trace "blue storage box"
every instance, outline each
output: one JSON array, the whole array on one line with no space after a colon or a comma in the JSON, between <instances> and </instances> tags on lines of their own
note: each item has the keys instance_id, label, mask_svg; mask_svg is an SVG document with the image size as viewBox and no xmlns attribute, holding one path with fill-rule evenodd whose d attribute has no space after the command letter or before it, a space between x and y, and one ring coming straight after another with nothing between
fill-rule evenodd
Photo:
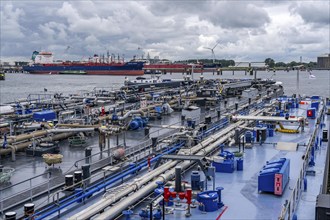
<instances>
[{"instance_id":1,"label":"blue storage box","mask_svg":"<svg viewBox=\"0 0 330 220\"><path fill-rule=\"evenodd\" d=\"M223 160L225 161L221 163L213 162L213 166L215 167L217 173L218 172L229 173L233 173L235 168L234 161L233 159L228 159L230 160Z\"/></svg>"},{"instance_id":2,"label":"blue storage box","mask_svg":"<svg viewBox=\"0 0 330 220\"><path fill-rule=\"evenodd\" d=\"M56 115L55 111L49 110L44 110L46 111L36 112L33 114L33 120L38 121L36 122L47 121L51 121L55 119L56 119Z\"/></svg>"},{"instance_id":3,"label":"blue storage box","mask_svg":"<svg viewBox=\"0 0 330 220\"><path fill-rule=\"evenodd\" d=\"M216 191L206 191L197 194L197 201L203 205L199 205L199 210L207 212L211 212L215 211L219 209L218 202L219 201L218 192Z\"/></svg>"},{"instance_id":4,"label":"blue storage box","mask_svg":"<svg viewBox=\"0 0 330 220\"><path fill-rule=\"evenodd\" d=\"M278 195L282 195L287 184L288 184L289 180L290 164L290 160L285 158L280 158L282 159L272 162L267 162L267 165L259 172L258 181L258 191L266 192L270 192L275 194Z\"/></svg>"}]
</instances>

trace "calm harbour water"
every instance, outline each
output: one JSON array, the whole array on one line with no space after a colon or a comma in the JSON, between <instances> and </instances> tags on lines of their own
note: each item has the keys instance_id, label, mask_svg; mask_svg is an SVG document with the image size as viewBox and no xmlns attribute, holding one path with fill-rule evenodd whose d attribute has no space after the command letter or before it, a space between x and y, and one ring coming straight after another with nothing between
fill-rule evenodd
<instances>
[{"instance_id":1,"label":"calm harbour water","mask_svg":"<svg viewBox=\"0 0 330 220\"><path fill-rule=\"evenodd\" d=\"M87 91L91 91L95 88L99 87L109 88L118 88L123 85L125 76L109 76L87 75L46 75L20 74L14 74L6 73L6 80L0 82L0 104L3 104L17 100L27 98L29 94L40 94L45 93L44 90L46 88L48 93L78 94ZM316 78L310 78L309 73L305 71L300 71L299 78L299 88L300 94L313 95L319 95L325 97L330 97L330 70L315 71L311 72ZM272 78L283 83L285 94L290 95L297 92L297 71L292 71L288 72L284 71L277 71L275 76L273 72L261 71L257 73L258 78ZM253 78L253 76L245 75L244 72L235 72L234 76L231 71L222 73L224 75L214 75L211 73L204 73L204 78L208 79L221 78L225 79L230 78ZM181 79L183 75L179 73L174 73L171 75L163 75L163 78ZM199 78L200 73L194 74L194 78ZM130 81L136 77L129 77Z\"/></svg>"}]
</instances>

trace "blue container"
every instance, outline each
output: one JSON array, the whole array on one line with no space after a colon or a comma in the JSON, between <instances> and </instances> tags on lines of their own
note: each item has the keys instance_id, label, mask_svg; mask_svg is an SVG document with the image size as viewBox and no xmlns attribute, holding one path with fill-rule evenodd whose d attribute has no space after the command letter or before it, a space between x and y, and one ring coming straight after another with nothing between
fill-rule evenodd
<instances>
[{"instance_id":1,"label":"blue container","mask_svg":"<svg viewBox=\"0 0 330 220\"><path fill-rule=\"evenodd\" d=\"M218 195L217 191L206 191L197 194L197 201L204 205L199 205L199 210L207 212L211 212L219 210L218 209Z\"/></svg>"},{"instance_id":2,"label":"blue container","mask_svg":"<svg viewBox=\"0 0 330 220\"><path fill-rule=\"evenodd\" d=\"M192 190L199 190L200 188L200 175L198 171L192 171L191 178L191 186Z\"/></svg>"},{"instance_id":3,"label":"blue container","mask_svg":"<svg viewBox=\"0 0 330 220\"><path fill-rule=\"evenodd\" d=\"M290 163L290 159L281 158L281 159L275 162L269 163L259 173L258 180L258 191L269 192L273 193L277 195L282 195L287 184L289 180ZM276 179L278 185L275 188L275 177L280 178L281 177L276 177L276 175L282 175L281 179Z\"/></svg>"},{"instance_id":4,"label":"blue container","mask_svg":"<svg viewBox=\"0 0 330 220\"><path fill-rule=\"evenodd\" d=\"M243 159L241 158L240 157L237 161L237 171L242 171L243 169Z\"/></svg>"},{"instance_id":5,"label":"blue container","mask_svg":"<svg viewBox=\"0 0 330 220\"><path fill-rule=\"evenodd\" d=\"M226 160L222 163L213 162L213 166L215 167L217 173L218 172L229 173L233 173L234 171L234 160L232 159L228 159L230 160Z\"/></svg>"},{"instance_id":6,"label":"blue container","mask_svg":"<svg viewBox=\"0 0 330 220\"><path fill-rule=\"evenodd\" d=\"M248 143L252 143L253 139L253 135L251 131L247 131L245 134L245 142Z\"/></svg>"},{"instance_id":7,"label":"blue container","mask_svg":"<svg viewBox=\"0 0 330 220\"><path fill-rule=\"evenodd\" d=\"M269 137L273 137L274 135L274 129L268 129L268 133Z\"/></svg>"},{"instance_id":8,"label":"blue container","mask_svg":"<svg viewBox=\"0 0 330 220\"><path fill-rule=\"evenodd\" d=\"M54 111L50 110L44 110L46 111L35 112L33 115L33 120L38 121L36 122L47 121L51 121L55 119L56 119L56 113Z\"/></svg>"},{"instance_id":9,"label":"blue container","mask_svg":"<svg viewBox=\"0 0 330 220\"><path fill-rule=\"evenodd\" d=\"M319 108L319 102L312 102L311 104L311 108L315 108L317 111Z\"/></svg>"}]
</instances>

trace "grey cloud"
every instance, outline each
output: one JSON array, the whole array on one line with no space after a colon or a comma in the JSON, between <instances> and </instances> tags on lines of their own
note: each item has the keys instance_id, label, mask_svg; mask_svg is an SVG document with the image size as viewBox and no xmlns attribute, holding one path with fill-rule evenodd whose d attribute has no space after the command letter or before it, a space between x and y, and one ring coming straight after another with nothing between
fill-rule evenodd
<instances>
[{"instance_id":1,"label":"grey cloud","mask_svg":"<svg viewBox=\"0 0 330 220\"><path fill-rule=\"evenodd\" d=\"M312 3L308 2L304 2L300 4L294 4L290 6L291 12L295 14L298 14L306 23L310 23L324 25L329 25L330 23L330 2L328 1L317 1L319 2L314 2Z\"/></svg>"},{"instance_id":2,"label":"grey cloud","mask_svg":"<svg viewBox=\"0 0 330 220\"><path fill-rule=\"evenodd\" d=\"M270 19L267 13L264 9L249 3L237 2L218 2L212 9L211 13L206 13L205 18L209 20L216 25L220 25L221 27L228 28L259 28L270 22Z\"/></svg>"},{"instance_id":3,"label":"grey cloud","mask_svg":"<svg viewBox=\"0 0 330 220\"><path fill-rule=\"evenodd\" d=\"M233 1L116 1L24 1L2 2L1 15L6 14L6 22L13 24L6 26L3 15L0 26L1 42L1 55L6 56L30 58L32 50L49 50L55 53L55 59L69 59L78 60L89 57L95 53L102 54L108 50L112 53L118 54L125 54L125 58L130 58L134 55L150 52L151 56L159 55L164 58L174 59L201 58L210 58L210 51L201 49L205 46L212 46L217 41L221 42L215 51L217 58L232 57L249 57L257 59L267 54L273 55L290 47L299 53L305 53L308 47L290 46L290 44L315 45L321 52L326 35L321 27L316 32L310 24L307 29L299 24L291 30L292 25L288 24L287 27L279 27L280 31L276 33L269 29L272 24L272 15L265 1ZM281 7L286 12L289 4L281 0L281 4L271 3L271 7ZM273 40L279 38L284 40L279 42L274 42L273 47L268 46ZM319 36L320 44L313 44L317 40L313 35ZM143 51L136 49L142 47ZM67 46L71 47L67 51Z\"/></svg>"},{"instance_id":4,"label":"grey cloud","mask_svg":"<svg viewBox=\"0 0 330 220\"><path fill-rule=\"evenodd\" d=\"M1 38L16 40L24 37L24 35L22 31L22 27L19 25L20 21L24 15L25 14L23 10L18 8L14 8L13 5L9 4L4 6L3 5L3 10L1 10L1 15L0 13L1 21L0 19L2 28L1 33Z\"/></svg>"}]
</instances>

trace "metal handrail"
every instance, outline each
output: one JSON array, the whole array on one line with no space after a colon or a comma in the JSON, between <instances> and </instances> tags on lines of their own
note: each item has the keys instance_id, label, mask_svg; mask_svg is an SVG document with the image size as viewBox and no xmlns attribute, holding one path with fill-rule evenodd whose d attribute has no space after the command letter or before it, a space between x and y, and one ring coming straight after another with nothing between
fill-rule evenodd
<instances>
[{"instance_id":1,"label":"metal handrail","mask_svg":"<svg viewBox=\"0 0 330 220\"><path fill-rule=\"evenodd\" d=\"M285 220L287 216L287 220L291 220L292 216L295 212L296 208L299 203L300 197L301 197L302 189L301 191L303 179L305 178L306 171L308 166L308 163L310 158L310 154L312 147L315 142L316 137L319 130L320 125L316 123L315 128L312 137L310 138L304 155L304 159L302 168L301 168L299 177L293 189L289 199L288 200L287 199L285 204L284 204L279 217L277 218L280 220ZM320 117L323 113L323 108L319 113L319 117L315 120L320 120Z\"/></svg>"},{"instance_id":2,"label":"metal handrail","mask_svg":"<svg viewBox=\"0 0 330 220\"><path fill-rule=\"evenodd\" d=\"M12 198L19 194L30 191L30 196L31 200L33 196L32 194L32 191L34 188L44 184L47 183L49 184L51 173L52 172L48 171L46 172L33 177L17 183L0 189L0 199L1 197L0 204L1 209L0 212L3 214L4 209L3 204L5 200ZM26 188L20 191L5 197L3 197L3 195L4 191L12 188L18 185L24 184L25 183L29 184L29 188L30 189ZM32 186L32 180L43 176L47 175L48 177L47 181L44 181L36 185L35 184L33 188Z\"/></svg>"}]
</instances>

